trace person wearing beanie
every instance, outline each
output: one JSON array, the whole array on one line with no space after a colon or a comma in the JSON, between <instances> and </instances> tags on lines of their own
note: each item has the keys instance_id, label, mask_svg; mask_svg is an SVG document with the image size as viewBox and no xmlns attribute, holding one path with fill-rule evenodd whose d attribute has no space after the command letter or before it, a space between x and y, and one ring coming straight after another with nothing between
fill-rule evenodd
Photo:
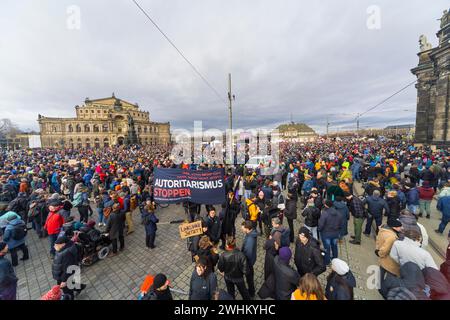
<instances>
[{"instance_id":1,"label":"person wearing beanie","mask_svg":"<svg viewBox=\"0 0 450 320\"><path fill-rule=\"evenodd\" d=\"M298 237L296 241L294 259L298 274L302 277L303 276L308 273L313 273L316 277L323 273L326 269L323 257L320 250L320 243L313 237L308 228L303 226L299 231Z\"/></svg>"},{"instance_id":2,"label":"person wearing beanie","mask_svg":"<svg viewBox=\"0 0 450 320\"><path fill-rule=\"evenodd\" d=\"M10 261L5 258L5 256L8 252L8 245L4 242L0 242L0 301L7 300L16 300L17 284L18 280L14 271L14 269Z\"/></svg>"},{"instance_id":3,"label":"person wearing beanie","mask_svg":"<svg viewBox=\"0 0 450 320\"><path fill-rule=\"evenodd\" d=\"M343 218L341 214L333 207L333 202L330 200L325 200L325 207L322 211L318 226L318 230L320 233L324 248L325 252L325 264L329 266L331 259L338 257L338 242Z\"/></svg>"},{"instance_id":4,"label":"person wearing beanie","mask_svg":"<svg viewBox=\"0 0 450 320\"><path fill-rule=\"evenodd\" d=\"M292 294L297 288L300 278L298 273L289 265L292 255L292 253L289 247L281 247L279 250L279 255L274 258L274 265L275 287L275 294L276 300L290 300Z\"/></svg>"},{"instance_id":5,"label":"person wearing beanie","mask_svg":"<svg viewBox=\"0 0 450 320\"><path fill-rule=\"evenodd\" d=\"M399 239L399 236L403 229L401 221L398 219L389 219L386 225L382 225L377 236L376 241L376 247L375 254L379 257L380 273L380 281L381 287L380 292L385 298L387 294L387 291L384 284L387 274L394 276L400 276L400 266L395 260L391 258L390 253L393 245L395 241Z\"/></svg>"},{"instance_id":6,"label":"person wearing beanie","mask_svg":"<svg viewBox=\"0 0 450 320\"><path fill-rule=\"evenodd\" d=\"M170 282L167 278L167 276L161 273L159 273L154 277L152 286L150 287L149 292L141 299L144 300L173 300L173 298L170 289Z\"/></svg>"},{"instance_id":7,"label":"person wearing beanie","mask_svg":"<svg viewBox=\"0 0 450 320\"><path fill-rule=\"evenodd\" d=\"M52 265L52 273L53 277L57 282L57 284L61 287L63 291L71 300L74 299L74 293L75 289L67 285L68 279L73 275L73 271L68 267L73 266L78 266L80 261L79 260L79 253L77 247L65 236L61 236L56 239L54 245L56 254ZM81 288L77 290L78 292L84 289L85 285L81 284Z\"/></svg>"},{"instance_id":8,"label":"person wearing beanie","mask_svg":"<svg viewBox=\"0 0 450 320\"><path fill-rule=\"evenodd\" d=\"M340 259L334 258L331 263L332 271L327 278L327 283L325 293L327 300L353 300L354 298L353 292L356 285L356 280L347 263Z\"/></svg>"}]
</instances>

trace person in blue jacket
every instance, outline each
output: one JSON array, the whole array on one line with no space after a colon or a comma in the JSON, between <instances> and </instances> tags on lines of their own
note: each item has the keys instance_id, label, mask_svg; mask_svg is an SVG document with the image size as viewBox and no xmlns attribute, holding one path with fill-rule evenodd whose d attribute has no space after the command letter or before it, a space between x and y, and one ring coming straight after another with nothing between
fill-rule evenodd
<instances>
[{"instance_id":1,"label":"person in blue jacket","mask_svg":"<svg viewBox=\"0 0 450 320\"><path fill-rule=\"evenodd\" d=\"M256 262L257 256L257 240L258 234L252 222L247 220L247 221L242 222L242 230L245 235L243 245L241 250L247 258L247 262L250 272L246 274L246 279L249 290L250 297L254 297L255 295L254 273L254 269L253 267Z\"/></svg>"},{"instance_id":2,"label":"person in blue jacket","mask_svg":"<svg viewBox=\"0 0 450 320\"><path fill-rule=\"evenodd\" d=\"M440 224L437 230L434 231L442 235L447 225L450 221L450 196L444 196L446 197L441 197L438 201L437 205L437 209L442 213L442 219ZM450 231L449 234L450 236Z\"/></svg>"},{"instance_id":3,"label":"person in blue jacket","mask_svg":"<svg viewBox=\"0 0 450 320\"><path fill-rule=\"evenodd\" d=\"M9 251L11 254L12 265L17 267L18 263L18 259L17 250L21 250L23 254L22 260L29 260L29 254L28 249L25 243L26 234L25 230L26 226L23 220L14 216L8 217L8 223L5 230L3 237L3 241L8 244Z\"/></svg>"},{"instance_id":4,"label":"person in blue jacket","mask_svg":"<svg viewBox=\"0 0 450 320\"><path fill-rule=\"evenodd\" d=\"M0 301L12 300L16 300L17 284L18 280L15 273L10 261L4 258L8 251L8 245L4 242L0 242Z\"/></svg>"},{"instance_id":5,"label":"person in blue jacket","mask_svg":"<svg viewBox=\"0 0 450 320\"><path fill-rule=\"evenodd\" d=\"M155 207L152 203L148 203L144 208L141 214L142 218L142 221L145 227L146 237L146 246L151 249L155 249L155 241L157 228L157 224L159 221L155 214Z\"/></svg>"}]
</instances>

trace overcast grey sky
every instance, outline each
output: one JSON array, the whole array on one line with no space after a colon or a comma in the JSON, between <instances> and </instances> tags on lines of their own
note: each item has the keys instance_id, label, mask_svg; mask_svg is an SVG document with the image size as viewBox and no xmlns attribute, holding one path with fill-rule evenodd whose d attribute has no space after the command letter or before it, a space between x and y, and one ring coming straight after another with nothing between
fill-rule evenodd
<instances>
[{"instance_id":1,"label":"overcast grey sky","mask_svg":"<svg viewBox=\"0 0 450 320\"><path fill-rule=\"evenodd\" d=\"M356 113L366 110L415 79L409 70L418 64L419 36L424 33L435 47L439 21L449 2L444 0L328 0L312 1L290 0L138 0L142 6L226 100L228 72L232 73L236 101L234 105L234 128L270 127L289 120L291 112L295 121L304 122L323 132L328 114L333 131L339 126L349 126ZM203 120L204 126L222 129L228 125L227 107L201 80L130 0L39 0L0 0L0 118L10 118L23 129L38 129L37 115L74 117L74 105L82 104L85 98L109 97L114 90L116 96L138 104L156 121L171 121L173 128L192 128L194 120ZM415 118L416 90L413 86L360 120L362 126L378 127L398 123L413 123ZM381 10L381 29L372 31L367 26L367 7L377 5ZM69 29L67 23L73 16L66 11L71 4L80 8L80 29Z\"/></svg>"}]
</instances>

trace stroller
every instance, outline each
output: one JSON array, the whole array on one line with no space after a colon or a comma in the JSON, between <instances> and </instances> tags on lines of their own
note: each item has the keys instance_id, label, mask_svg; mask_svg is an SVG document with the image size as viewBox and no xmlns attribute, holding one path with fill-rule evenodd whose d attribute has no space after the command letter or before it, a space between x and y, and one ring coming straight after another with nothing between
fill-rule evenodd
<instances>
[{"instance_id":1,"label":"stroller","mask_svg":"<svg viewBox=\"0 0 450 320\"><path fill-rule=\"evenodd\" d=\"M106 258L110 252L110 248L111 240L105 234L101 234L98 230L93 230L94 232L84 233L86 232L80 232L78 235L79 242L81 245L81 257L82 255L81 262L82 266L90 266L98 261ZM97 235L92 235L97 231Z\"/></svg>"}]
</instances>

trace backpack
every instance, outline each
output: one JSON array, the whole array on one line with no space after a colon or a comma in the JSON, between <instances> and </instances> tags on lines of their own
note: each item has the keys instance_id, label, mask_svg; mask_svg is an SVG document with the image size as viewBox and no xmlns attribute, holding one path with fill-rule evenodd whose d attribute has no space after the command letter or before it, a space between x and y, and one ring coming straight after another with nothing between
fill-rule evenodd
<instances>
[{"instance_id":1,"label":"backpack","mask_svg":"<svg viewBox=\"0 0 450 320\"><path fill-rule=\"evenodd\" d=\"M247 206L247 203L245 199L242 202L242 208L241 212L242 214L242 218L245 220L250 220L249 207L255 205L255 206L257 205L253 202L251 202L250 206Z\"/></svg>"},{"instance_id":2,"label":"backpack","mask_svg":"<svg viewBox=\"0 0 450 320\"><path fill-rule=\"evenodd\" d=\"M15 225L12 231L12 236L13 240L19 241L23 239L27 234L27 228L24 222L22 220L19 224Z\"/></svg>"},{"instance_id":3,"label":"backpack","mask_svg":"<svg viewBox=\"0 0 450 320\"><path fill-rule=\"evenodd\" d=\"M110 215L112 211L112 207L105 207L103 210L103 214L105 218L108 218Z\"/></svg>"}]
</instances>

